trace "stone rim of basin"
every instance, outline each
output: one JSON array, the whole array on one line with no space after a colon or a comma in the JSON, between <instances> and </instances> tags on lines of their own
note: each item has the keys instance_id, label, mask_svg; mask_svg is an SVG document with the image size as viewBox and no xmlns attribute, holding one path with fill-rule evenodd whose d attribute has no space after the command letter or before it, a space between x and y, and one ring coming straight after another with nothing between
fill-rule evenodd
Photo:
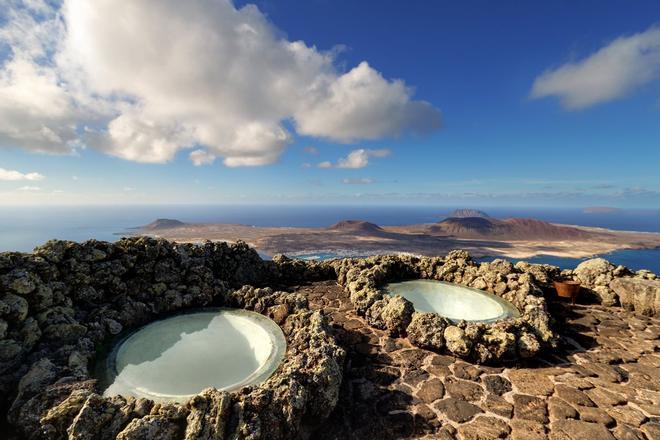
<instances>
[{"instance_id":1,"label":"stone rim of basin","mask_svg":"<svg viewBox=\"0 0 660 440\"><path fill-rule=\"evenodd\" d=\"M423 312L435 313L454 323L462 321L487 324L507 319L518 318L521 316L520 310L512 303L490 292L459 284L436 280L424 279L414 279L395 282L391 282L382 287L383 292L392 297L396 295L401 296L412 303L416 311ZM483 305L487 307L490 306L490 315L483 318L472 318L455 316L455 314L442 309L434 308L433 304L429 303L422 305L424 294L437 295L456 295L457 291L461 291L474 298L476 298L475 294L486 300ZM432 292L428 289L423 294L419 291L420 287L426 285L430 285L448 288L450 290ZM418 289L408 294L400 292L407 289ZM495 311L500 312L496 316L492 316ZM415 286L410 288L414 282Z\"/></svg>"},{"instance_id":2,"label":"stone rim of basin","mask_svg":"<svg viewBox=\"0 0 660 440\"><path fill-rule=\"evenodd\" d=\"M287 347L286 338L280 326L266 316L256 312L239 308L211 307L212 308L191 309L156 320L122 335L113 342L112 349L100 365L101 371L97 371L97 376L101 377L103 396L110 397L116 395L130 395L137 398L142 397L161 402L183 402L207 388L215 388L221 391L231 392L236 391L246 386L260 384L272 376L284 359ZM218 386L218 382L201 385L198 389L185 393L162 392L140 385L136 379L129 374L122 377L122 371L118 371L117 365L125 361L117 361L130 348L129 343L140 342L140 338L147 337L164 324L168 322L173 323L177 320L196 315L210 319L209 326L213 319L220 317L244 320L248 327L244 330L255 331L254 336L262 337L266 336L270 339L258 348L248 344L245 349L261 350L259 354L255 354L255 360L259 357L257 366L247 375L224 386ZM184 332L173 345L181 343L183 338L192 334ZM248 336L245 341L252 343L257 340L250 341ZM270 350L264 354L264 349ZM257 343L262 344L263 339ZM226 354L231 356L232 352Z\"/></svg>"}]
</instances>

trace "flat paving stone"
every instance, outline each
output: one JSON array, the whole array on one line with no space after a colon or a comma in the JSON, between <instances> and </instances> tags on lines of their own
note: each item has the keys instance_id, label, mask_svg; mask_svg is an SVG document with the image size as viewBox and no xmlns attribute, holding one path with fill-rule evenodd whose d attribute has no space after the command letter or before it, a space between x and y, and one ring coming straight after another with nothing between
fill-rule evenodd
<instances>
[{"instance_id":1,"label":"flat paving stone","mask_svg":"<svg viewBox=\"0 0 660 440\"><path fill-rule=\"evenodd\" d=\"M469 401L475 401L480 400L484 393L483 388L477 383L451 377L447 377L445 380L445 387L448 394L452 397L458 398Z\"/></svg>"},{"instance_id":2,"label":"flat paving stone","mask_svg":"<svg viewBox=\"0 0 660 440\"><path fill-rule=\"evenodd\" d=\"M612 383L618 383L624 380L626 376L626 372L618 367L599 362L594 362L583 365L583 367L590 371L594 373L596 377L604 381Z\"/></svg>"},{"instance_id":3,"label":"flat paving stone","mask_svg":"<svg viewBox=\"0 0 660 440\"><path fill-rule=\"evenodd\" d=\"M586 390L585 393L597 406L602 407L609 407L619 405L626 403L625 397L619 394L601 387L597 387L592 389Z\"/></svg>"},{"instance_id":4,"label":"flat paving stone","mask_svg":"<svg viewBox=\"0 0 660 440\"><path fill-rule=\"evenodd\" d=\"M478 379L483 372L481 368L477 366L465 363L455 363L453 369L455 377L462 379L469 380L473 381Z\"/></svg>"},{"instance_id":5,"label":"flat paving stone","mask_svg":"<svg viewBox=\"0 0 660 440\"><path fill-rule=\"evenodd\" d=\"M508 392L512 390L512 386L510 381L503 377L498 375L490 375L486 376L482 376L482 381L487 391L497 395L501 395Z\"/></svg>"},{"instance_id":6,"label":"flat paving stone","mask_svg":"<svg viewBox=\"0 0 660 440\"><path fill-rule=\"evenodd\" d=\"M468 440L488 440L503 439L508 437L511 430L511 427L505 422L500 419L494 417L480 416L471 422L460 426L457 430L458 438Z\"/></svg>"},{"instance_id":7,"label":"flat paving stone","mask_svg":"<svg viewBox=\"0 0 660 440\"><path fill-rule=\"evenodd\" d=\"M652 416L656 416L660 417L660 404L639 404L638 402L637 406L648 414Z\"/></svg>"},{"instance_id":8,"label":"flat paving stone","mask_svg":"<svg viewBox=\"0 0 660 440\"><path fill-rule=\"evenodd\" d=\"M456 430L452 425L447 425L442 427L439 431L431 436L434 440L456 440Z\"/></svg>"},{"instance_id":9,"label":"flat paving stone","mask_svg":"<svg viewBox=\"0 0 660 440\"><path fill-rule=\"evenodd\" d=\"M555 387L555 395L561 398L567 402L573 405L582 406L594 406L594 404L588 396L588 395L581 391L573 387L563 384L557 384Z\"/></svg>"},{"instance_id":10,"label":"flat paving stone","mask_svg":"<svg viewBox=\"0 0 660 440\"><path fill-rule=\"evenodd\" d=\"M568 420L559 421L551 423L550 428L552 433L550 438L562 439L579 440L591 439L596 440L614 440L615 438L609 430L603 425L596 423L567 419Z\"/></svg>"},{"instance_id":11,"label":"flat paving stone","mask_svg":"<svg viewBox=\"0 0 660 440\"><path fill-rule=\"evenodd\" d=\"M580 420L591 422L599 423L609 427L615 426L616 422L605 410L595 407L578 407L577 410L580 416Z\"/></svg>"},{"instance_id":12,"label":"flat paving stone","mask_svg":"<svg viewBox=\"0 0 660 440\"><path fill-rule=\"evenodd\" d=\"M514 418L517 418L535 421L543 423L547 423L549 420L546 400L535 396L517 394L513 396L514 404Z\"/></svg>"},{"instance_id":13,"label":"flat paving stone","mask_svg":"<svg viewBox=\"0 0 660 440\"><path fill-rule=\"evenodd\" d=\"M547 439L545 424L529 420L513 418L510 423L511 429L511 440L543 440Z\"/></svg>"},{"instance_id":14,"label":"flat paving stone","mask_svg":"<svg viewBox=\"0 0 660 440\"><path fill-rule=\"evenodd\" d=\"M626 425L619 425L612 430L612 433L617 440L646 440L646 436L639 430Z\"/></svg>"},{"instance_id":15,"label":"flat paving stone","mask_svg":"<svg viewBox=\"0 0 660 440\"><path fill-rule=\"evenodd\" d=\"M638 427L649 419L642 413L628 405L624 406L615 407L607 409L608 414L614 418L619 423L623 423L628 424L632 426Z\"/></svg>"},{"instance_id":16,"label":"flat paving stone","mask_svg":"<svg viewBox=\"0 0 660 440\"><path fill-rule=\"evenodd\" d=\"M660 439L660 422L651 422L644 424L641 428L642 432L644 432L649 439Z\"/></svg>"},{"instance_id":17,"label":"flat paving stone","mask_svg":"<svg viewBox=\"0 0 660 440\"><path fill-rule=\"evenodd\" d=\"M463 423L473 418L477 414L481 413L482 411L478 406L460 399L450 397L435 403L434 406L437 410L444 414L449 419L455 422Z\"/></svg>"},{"instance_id":18,"label":"flat paving stone","mask_svg":"<svg viewBox=\"0 0 660 440\"><path fill-rule=\"evenodd\" d=\"M577 419L579 415L576 409L563 400L557 397L552 396L548 400L548 410L551 421L563 420L568 419Z\"/></svg>"},{"instance_id":19,"label":"flat paving stone","mask_svg":"<svg viewBox=\"0 0 660 440\"><path fill-rule=\"evenodd\" d=\"M405 372L403 377L403 381L408 384L412 387L416 387L416 386L430 377L429 373L421 369L412 369L414 370L409 370Z\"/></svg>"},{"instance_id":20,"label":"flat paving stone","mask_svg":"<svg viewBox=\"0 0 660 440\"><path fill-rule=\"evenodd\" d=\"M415 413L425 420L430 421L437 419L437 416L435 412L428 406L424 404L417 405Z\"/></svg>"},{"instance_id":21,"label":"flat paving stone","mask_svg":"<svg viewBox=\"0 0 660 440\"><path fill-rule=\"evenodd\" d=\"M511 382L515 387L519 393L540 396L548 396L552 394L554 389L553 383L546 375L539 373L534 370L519 369L517 370L509 370L508 375Z\"/></svg>"},{"instance_id":22,"label":"flat paving stone","mask_svg":"<svg viewBox=\"0 0 660 440\"><path fill-rule=\"evenodd\" d=\"M417 369L421 368L425 359L429 356L429 352L415 348L412 349L397 351L397 356L400 360L400 364L405 367Z\"/></svg>"},{"instance_id":23,"label":"flat paving stone","mask_svg":"<svg viewBox=\"0 0 660 440\"><path fill-rule=\"evenodd\" d=\"M422 402L426 403L430 403L443 397L444 393L444 386L441 380L437 378L433 378L428 380L422 384L416 395Z\"/></svg>"},{"instance_id":24,"label":"flat paving stone","mask_svg":"<svg viewBox=\"0 0 660 440\"><path fill-rule=\"evenodd\" d=\"M557 380L562 383L575 388L582 391L588 389L592 389L595 387L594 383L587 378L579 376L575 374L567 374L562 377L558 377Z\"/></svg>"},{"instance_id":25,"label":"flat paving stone","mask_svg":"<svg viewBox=\"0 0 660 440\"><path fill-rule=\"evenodd\" d=\"M513 413L513 405L500 396L489 394L491 395L487 395L483 402L480 404L484 411L491 412L499 416L507 418L511 418Z\"/></svg>"}]
</instances>

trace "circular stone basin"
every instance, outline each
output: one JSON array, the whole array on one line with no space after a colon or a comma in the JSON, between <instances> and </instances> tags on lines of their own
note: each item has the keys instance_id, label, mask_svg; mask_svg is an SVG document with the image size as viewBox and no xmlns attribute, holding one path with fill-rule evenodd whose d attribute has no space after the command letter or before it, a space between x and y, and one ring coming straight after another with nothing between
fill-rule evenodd
<instances>
[{"instance_id":1,"label":"circular stone basin","mask_svg":"<svg viewBox=\"0 0 660 440\"><path fill-rule=\"evenodd\" d=\"M110 386L104 391L104 396L127 395L161 401L184 401L206 388L213 387L219 390L230 391L265 381L276 369L283 359L286 348L285 336L277 324L263 315L241 309L208 309L203 311L175 316L148 324L129 335L117 344L107 360Z\"/></svg>"},{"instance_id":2,"label":"circular stone basin","mask_svg":"<svg viewBox=\"0 0 660 440\"><path fill-rule=\"evenodd\" d=\"M389 295L400 295L411 302L416 310L422 312L431 312L436 313L453 321L491 322L512 317L517 317L521 315L513 304L493 294L480 290L446 282L430 280L413 280L387 284L384 289Z\"/></svg>"}]
</instances>

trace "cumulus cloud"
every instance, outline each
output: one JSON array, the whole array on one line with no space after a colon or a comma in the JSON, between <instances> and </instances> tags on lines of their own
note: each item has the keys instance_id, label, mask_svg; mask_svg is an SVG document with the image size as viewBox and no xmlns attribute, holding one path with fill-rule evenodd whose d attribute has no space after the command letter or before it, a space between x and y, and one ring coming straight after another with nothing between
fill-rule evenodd
<instances>
[{"instance_id":1,"label":"cumulus cloud","mask_svg":"<svg viewBox=\"0 0 660 440\"><path fill-rule=\"evenodd\" d=\"M0 146L9 146L22 148L30 151L61 154L71 152L76 143L77 136L75 128L76 111L68 94L59 86L56 74L49 68L39 66L29 60L19 57L6 63L0 71Z\"/></svg>"},{"instance_id":2,"label":"cumulus cloud","mask_svg":"<svg viewBox=\"0 0 660 440\"><path fill-rule=\"evenodd\" d=\"M210 165L215 161L216 157L215 155L205 150L196 150L190 153L189 158L195 166Z\"/></svg>"},{"instance_id":3,"label":"cumulus cloud","mask_svg":"<svg viewBox=\"0 0 660 440\"><path fill-rule=\"evenodd\" d=\"M0 181L22 181L20 180L37 181L45 179L42 174L35 172L26 173L22 173L18 171L0 168Z\"/></svg>"},{"instance_id":4,"label":"cumulus cloud","mask_svg":"<svg viewBox=\"0 0 660 440\"><path fill-rule=\"evenodd\" d=\"M32 192L41 191L42 188L37 186L23 186L17 189L20 191L25 191Z\"/></svg>"},{"instance_id":5,"label":"cumulus cloud","mask_svg":"<svg viewBox=\"0 0 660 440\"><path fill-rule=\"evenodd\" d=\"M369 161L369 154L367 150L363 149L359 149L351 152L344 158L339 159L337 163L337 168L362 168L367 166Z\"/></svg>"},{"instance_id":6,"label":"cumulus cloud","mask_svg":"<svg viewBox=\"0 0 660 440\"><path fill-rule=\"evenodd\" d=\"M352 151L345 157L338 160L336 164L332 164L331 162L325 161L318 164L319 168L334 168L332 167L340 168L357 169L366 167L368 165L370 157L374 157L381 158L389 156L392 152L388 149L357 149Z\"/></svg>"},{"instance_id":7,"label":"cumulus cloud","mask_svg":"<svg viewBox=\"0 0 660 440\"><path fill-rule=\"evenodd\" d=\"M321 87L315 89L303 106L294 116L299 134L323 137L345 142L350 142L360 139L376 139L385 136L395 136L408 130L419 132L429 132L440 128L439 112L426 102L411 100L412 90L399 80L389 82L378 72L369 66L368 62L363 62L343 75L324 80Z\"/></svg>"},{"instance_id":8,"label":"cumulus cloud","mask_svg":"<svg viewBox=\"0 0 660 440\"><path fill-rule=\"evenodd\" d=\"M196 165L208 164L221 157L226 166L256 166L275 162L295 136L283 124L288 121L298 134L320 137L342 143L434 130L440 126L440 112L427 102L413 100L413 90L400 80L389 80L365 62L345 72L338 67L336 51L323 52L301 41L289 41L253 4L237 9L230 0L136 1L118 8L114 0L65 0L58 2L8 0L8 6L0 19L0 50L10 54L0 66L0 147L17 147L39 152L62 154L87 146L127 160L152 163L170 162L181 150L193 150L188 157Z\"/></svg>"},{"instance_id":9,"label":"cumulus cloud","mask_svg":"<svg viewBox=\"0 0 660 440\"><path fill-rule=\"evenodd\" d=\"M618 38L588 57L576 62L571 62L545 72L536 79L532 87L531 96L537 98L557 96L566 109L579 109L619 98L631 93L634 89L660 77L660 28L653 27L644 32Z\"/></svg>"}]
</instances>

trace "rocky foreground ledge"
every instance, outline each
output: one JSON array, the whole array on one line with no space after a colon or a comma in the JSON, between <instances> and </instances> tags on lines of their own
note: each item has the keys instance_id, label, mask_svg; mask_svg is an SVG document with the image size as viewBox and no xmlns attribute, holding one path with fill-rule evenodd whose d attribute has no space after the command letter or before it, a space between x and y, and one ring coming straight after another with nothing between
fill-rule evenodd
<instances>
[{"instance_id":1,"label":"rocky foreground ledge","mask_svg":"<svg viewBox=\"0 0 660 440\"><path fill-rule=\"evenodd\" d=\"M359 261L345 260L338 263L338 282L346 287L356 311L374 327L387 330L391 336L406 335L415 346L439 352L445 350L456 356L468 359L478 363L485 363L533 357L544 347L554 347L556 338L550 327L551 318L548 312L545 299L536 279L529 271L534 270L541 281L546 281L557 272L556 268L541 266L514 265L504 260L496 260L490 263L476 264L466 251L452 251L445 257L425 257L395 256L373 257ZM402 297L385 295L382 290L385 283L419 278L451 282L487 291L512 303L520 312L520 318L509 318L490 323L468 323L464 321L453 323L436 313L423 313L415 311L411 302Z\"/></svg>"},{"instance_id":2,"label":"rocky foreground ledge","mask_svg":"<svg viewBox=\"0 0 660 440\"><path fill-rule=\"evenodd\" d=\"M327 274L295 264L265 263L245 244L178 245L162 240L138 238L119 241L115 244L93 241L82 243L52 241L36 249L33 254L0 253L0 405L2 413L20 438L121 439L227 439L231 438L284 439L303 437L329 414L336 404L344 365L344 350L337 345L324 315L307 307L307 299L301 295L256 286L288 284L304 277L314 279ZM277 371L264 383L232 393L207 389L184 404L159 404L149 400L118 396L106 398L91 374L97 348L123 330L134 328L177 311L206 306L220 306L249 309L269 316L281 326L287 340L287 353ZM2 423L0 433L10 430Z\"/></svg>"},{"instance_id":3,"label":"rocky foreground ledge","mask_svg":"<svg viewBox=\"0 0 660 440\"><path fill-rule=\"evenodd\" d=\"M344 373L344 349L337 345L327 317L354 314L377 332L385 331L389 338L406 337L424 353L447 352L477 362L496 362L548 354L560 343L546 301L554 277L577 277L602 304L623 306L651 316L659 310L656 275L644 271L636 273L595 260L564 274L552 266L497 261L477 265L462 251L440 258L390 256L322 262L305 262L279 257L264 262L245 244L208 243L198 246L140 237L109 243L92 240L81 244L55 240L35 249L34 254L0 253L0 409L20 438L293 438L308 436L334 409ZM207 390L183 405L161 405L144 399L104 398L90 374L98 345L124 330L135 328L173 312L190 308L222 305L247 308L270 316L283 327L289 345L285 362L268 382L230 394ZM418 314L404 299L383 297L377 287L385 281L408 277L441 279L487 290L513 301L523 314L523 320L489 327L449 324L430 314ZM344 286L350 300L337 310L307 306L307 294L297 286L326 281ZM321 289L336 296L330 284ZM646 285L643 296L635 285ZM10 427L0 426L0 432L9 432ZM472 408L451 400L460 408Z\"/></svg>"}]
</instances>

